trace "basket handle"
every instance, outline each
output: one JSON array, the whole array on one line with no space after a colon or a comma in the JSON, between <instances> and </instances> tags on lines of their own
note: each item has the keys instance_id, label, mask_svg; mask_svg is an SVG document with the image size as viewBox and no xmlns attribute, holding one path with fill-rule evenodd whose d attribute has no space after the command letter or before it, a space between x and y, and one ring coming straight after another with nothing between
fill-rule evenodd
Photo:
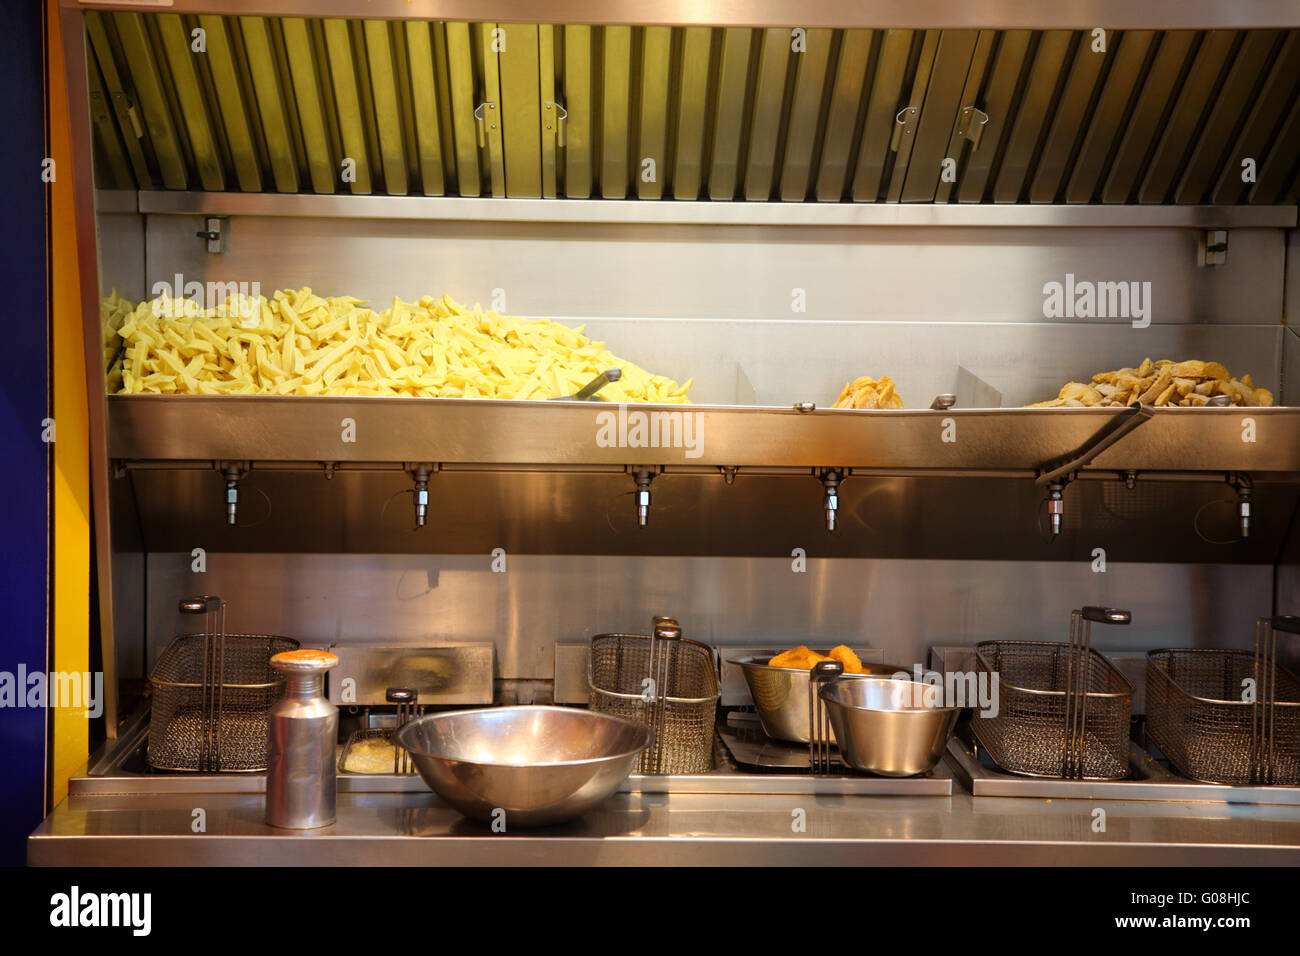
<instances>
[{"instance_id":1,"label":"basket handle","mask_svg":"<svg viewBox=\"0 0 1300 956\"><path fill-rule=\"evenodd\" d=\"M841 678L843 674L843 663L838 659L817 661L809 671L809 750L810 770L815 775L828 775L830 771L830 730L825 705L820 696L821 687L825 684Z\"/></svg>"},{"instance_id":2,"label":"basket handle","mask_svg":"<svg viewBox=\"0 0 1300 956\"><path fill-rule=\"evenodd\" d=\"M1131 623L1132 617L1130 610L1098 606L1084 606L1081 612L1084 619L1091 622L1120 625L1127 625Z\"/></svg>"}]
</instances>

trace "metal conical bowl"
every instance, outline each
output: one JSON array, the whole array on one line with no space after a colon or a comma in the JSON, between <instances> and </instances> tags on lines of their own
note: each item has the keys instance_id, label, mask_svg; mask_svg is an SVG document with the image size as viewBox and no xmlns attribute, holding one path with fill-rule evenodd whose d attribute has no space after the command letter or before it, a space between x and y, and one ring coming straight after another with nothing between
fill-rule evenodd
<instances>
[{"instance_id":1,"label":"metal conical bowl","mask_svg":"<svg viewBox=\"0 0 1300 956\"><path fill-rule=\"evenodd\" d=\"M550 825L574 819L611 796L631 772L641 752L650 744L649 730L635 723L601 713L551 706L521 706L446 712L424 716L401 726L396 736L398 744L408 750L418 771L430 788L464 815L486 823L504 822L506 828Z\"/></svg>"},{"instance_id":2,"label":"metal conical bowl","mask_svg":"<svg viewBox=\"0 0 1300 956\"><path fill-rule=\"evenodd\" d=\"M926 684L878 677L864 680L835 680L821 690L819 696L824 703L844 762L855 769L891 777L912 776L930 771L940 760L956 725L960 708L953 706L936 706L925 703Z\"/></svg>"}]
</instances>

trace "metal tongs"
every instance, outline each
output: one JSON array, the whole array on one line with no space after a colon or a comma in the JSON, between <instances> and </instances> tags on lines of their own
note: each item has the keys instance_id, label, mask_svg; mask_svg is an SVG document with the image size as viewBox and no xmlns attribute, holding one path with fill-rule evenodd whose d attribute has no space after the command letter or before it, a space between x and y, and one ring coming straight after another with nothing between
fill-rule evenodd
<instances>
[{"instance_id":1,"label":"metal tongs","mask_svg":"<svg viewBox=\"0 0 1300 956\"><path fill-rule=\"evenodd\" d=\"M1071 612L1070 633L1066 664L1065 715L1064 719L1065 729L1061 777L1068 779L1083 779L1085 773L1084 760L1091 647L1091 622L1122 625L1131 624L1131 611L1092 605Z\"/></svg>"},{"instance_id":2,"label":"metal tongs","mask_svg":"<svg viewBox=\"0 0 1300 956\"><path fill-rule=\"evenodd\" d=\"M842 661L832 659L817 662L811 669L809 675L809 746L810 768L813 775L829 775L831 771L830 743L831 729L825 705L820 696L820 691L825 684L841 677L843 673Z\"/></svg>"},{"instance_id":3,"label":"metal tongs","mask_svg":"<svg viewBox=\"0 0 1300 956\"><path fill-rule=\"evenodd\" d=\"M387 702L396 704L396 722L392 737L395 749L394 774L410 774L413 769L409 752L397 743L397 731L417 715L417 707L418 693L415 689L398 687L387 688L385 696Z\"/></svg>"},{"instance_id":4,"label":"metal tongs","mask_svg":"<svg viewBox=\"0 0 1300 956\"><path fill-rule=\"evenodd\" d=\"M607 401L597 394L604 386L620 380L622 375L621 369L613 368L601 373L573 395L560 396L548 400L553 401Z\"/></svg>"}]
</instances>

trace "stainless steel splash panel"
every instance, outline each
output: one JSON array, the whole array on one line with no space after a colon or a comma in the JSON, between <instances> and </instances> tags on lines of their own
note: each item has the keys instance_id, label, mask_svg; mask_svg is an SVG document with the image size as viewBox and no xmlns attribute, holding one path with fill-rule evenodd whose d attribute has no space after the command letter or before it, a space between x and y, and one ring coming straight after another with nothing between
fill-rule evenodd
<instances>
[{"instance_id":1,"label":"stainless steel splash panel","mask_svg":"<svg viewBox=\"0 0 1300 956\"><path fill-rule=\"evenodd\" d=\"M586 643L593 634L642 629L654 614L673 613L691 638L719 647L849 643L877 649L889 663L925 664L931 644L972 644L983 638L1042 640L1060 636L1062 615L1083 600L1131 608L1136 624L1121 636L1097 635L1099 651L1140 651L1161 646L1246 646L1250 622L1271 603L1272 568L1265 566L1114 563L1106 574L1093 574L1089 562L809 559L806 572L794 573L790 558L511 555L504 574L491 571L491 554L450 555L213 554L202 580L205 589L240 596L230 609L230 627L258 626L315 645L335 643L425 646L433 642L493 642L500 679L552 679L556 644ZM200 576L191 573L189 553L154 553L149 556L149 661L153 660L175 633L175 595L193 591Z\"/></svg>"}]
</instances>

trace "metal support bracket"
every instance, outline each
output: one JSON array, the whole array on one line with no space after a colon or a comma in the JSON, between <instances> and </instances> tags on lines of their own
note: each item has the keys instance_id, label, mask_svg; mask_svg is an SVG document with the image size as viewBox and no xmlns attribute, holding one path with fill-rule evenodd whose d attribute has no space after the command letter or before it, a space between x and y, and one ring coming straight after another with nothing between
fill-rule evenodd
<instances>
[{"instance_id":1,"label":"metal support bracket","mask_svg":"<svg viewBox=\"0 0 1300 956\"><path fill-rule=\"evenodd\" d=\"M547 112L546 123L546 128L548 132L553 130L555 135L557 148L564 148L566 143L567 111L560 103L553 101L544 103L544 108Z\"/></svg>"},{"instance_id":2,"label":"metal support bracket","mask_svg":"<svg viewBox=\"0 0 1300 956\"><path fill-rule=\"evenodd\" d=\"M492 101L484 101L475 109L473 115L476 121L478 147L487 148L487 130L489 126L495 130L497 126L496 104ZM490 112L485 114L485 110Z\"/></svg>"},{"instance_id":3,"label":"metal support bracket","mask_svg":"<svg viewBox=\"0 0 1300 956\"><path fill-rule=\"evenodd\" d=\"M899 151L904 136L910 136L915 133L919 114L919 108L915 106L908 106L897 113L893 133L891 138L890 149L895 152Z\"/></svg>"},{"instance_id":4,"label":"metal support bracket","mask_svg":"<svg viewBox=\"0 0 1300 956\"><path fill-rule=\"evenodd\" d=\"M219 254L227 251L228 246L225 225L227 219L220 217L206 217L204 230L196 232L197 237L206 240L206 252L214 254Z\"/></svg>"},{"instance_id":5,"label":"metal support bracket","mask_svg":"<svg viewBox=\"0 0 1300 956\"><path fill-rule=\"evenodd\" d=\"M1228 231L1224 229L1200 230L1198 234L1198 266L1215 266L1225 264L1228 245Z\"/></svg>"},{"instance_id":6,"label":"metal support bracket","mask_svg":"<svg viewBox=\"0 0 1300 956\"><path fill-rule=\"evenodd\" d=\"M957 129L957 133L970 141L973 149L978 149L985 127L989 120L989 115L981 110L973 106L966 106L960 111Z\"/></svg>"}]
</instances>

